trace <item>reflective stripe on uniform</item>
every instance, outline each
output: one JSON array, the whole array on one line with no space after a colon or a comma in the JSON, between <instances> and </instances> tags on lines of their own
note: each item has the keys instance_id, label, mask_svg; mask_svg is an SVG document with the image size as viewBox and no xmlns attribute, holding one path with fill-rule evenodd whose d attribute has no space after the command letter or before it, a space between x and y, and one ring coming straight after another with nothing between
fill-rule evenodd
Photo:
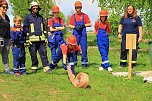
<instances>
[{"instance_id":1,"label":"reflective stripe on uniform","mask_svg":"<svg viewBox=\"0 0 152 101\"><path fill-rule=\"evenodd\" d=\"M127 62L127 60L119 60L122 62Z\"/></svg>"},{"instance_id":2,"label":"reflective stripe on uniform","mask_svg":"<svg viewBox=\"0 0 152 101\"><path fill-rule=\"evenodd\" d=\"M43 24L41 22L41 29L43 32Z\"/></svg>"},{"instance_id":3,"label":"reflective stripe on uniform","mask_svg":"<svg viewBox=\"0 0 152 101\"><path fill-rule=\"evenodd\" d=\"M30 67L33 69L38 69L38 67Z\"/></svg>"},{"instance_id":4,"label":"reflective stripe on uniform","mask_svg":"<svg viewBox=\"0 0 152 101\"><path fill-rule=\"evenodd\" d=\"M132 61L132 63L136 63L136 61Z\"/></svg>"},{"instance_id":5,"label":"reflective stripe on uniform","mask_svg":"<svg viewBox=\"0 0 152 101\"><path fill-rule=\"evenodd\" d=\"M69 65L74 65L74 62L70 62Z\"/></svg>"},{"instance_id":6,"label":"reflective stripe on uniform","mask_svg":"<svg viewBox=\"0 0 152 101\"><path fill-rule=\"evenodd\" d=\"M88 64L88 62L82 62L82 64Z\"/></svg>"},{"instance_id":7,"label":"reflective stripe on uniform","mask_svg":"<svg viewBox=\"0 0 152 101\"><path fill-rule=\"evenodd\" d=\"M102 64L109 63L109 60L105 60L107 61L103 61Z\"/></svg>"},{"instance_id":8,"label":"reflective stripe on uniform","mask_svg":"<svg viewBox=\"0 0 152 101\"><path fill-rule=\"evenodd\" d=\"M14 68L15 71L18 71L20 69Z\"/></svg>"},{"instance_id":9,"label":"reflective stripe on uniform","mask_svg":"<svg viewBox=\"0 0 152 101\"><path fill-rule=\"evenodd\" d=\"M36 41L45 41L45 39L46 39L44 35L38 36L33 35L29 37L29 39L31 42Z\"/></svg>"},{"instance_id":10,"label":"reflective stripe on uniform","mask_svg":"<svg viewBox=\"0 0 152 101\"><path fill-rule=\"evenodd\" d=\"M21 67L23 68L19 68L21 69L25 69L25 67Z\"/></svg>"},{"instance_id":11,"label":"reflective stripe on uniform","mask_svg":"<svg viewBox=\"0 0 152 101\"><path fill-rule=\"evenodd\" d=\"M34 24L32 22L30 25L30 26L31 31L30 29L31 33L35 32L34 28Z\"/></svg>"}]
</instances>

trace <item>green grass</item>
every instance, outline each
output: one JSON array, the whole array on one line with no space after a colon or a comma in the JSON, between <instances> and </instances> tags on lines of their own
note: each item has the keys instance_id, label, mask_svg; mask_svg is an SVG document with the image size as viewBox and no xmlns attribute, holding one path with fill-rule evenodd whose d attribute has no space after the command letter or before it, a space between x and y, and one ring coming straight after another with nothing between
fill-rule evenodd
<instances>
[{"instance_id":1,"label":"green grass","mask_svg":"<svg viewBox=\"0 0 152 101\"><path fill-rule=\"evenodd\" d=\"M89 87L87 89L75 88L71 83L67 75L67 73L61 66L61 61L59 64L60 68L56 70L54 70L52 74L47 74L43 72L41 63L40 61L39 68L40 68L38 72L34 74L28 74L27 76L23 76L19 78L17 78L13 75L7 75L3 73L0 77L0 101L7 101L5 100L12 101L67 101L151 101L152 99L152 84L148 83L144 83L142 77L135 76L133 75L131 79L132 80L129 80L125 77L116 77L111 74L105 70L101 72L101 71L98 70L98 66L99 68L101 62L101 58L97 47L89 47L88 49L89 65L87 69L81 69L80 56L78 66L75 67L76 72L77 74L80 72L84 72L88 73L90 81L89 83ZM111 42L110 45L111 48L117 48L115 49L111 49L109 52L109 59L113 69L113 71L127 71L127 68L118 69L120 59L119 61L120 52L119 47L120 49L120 44L115 37L110 37ZM150 64L150 60L149 53L147 50L142 51L142 50L138 52L138 59L137 61L138 65L137 67L133 69L133 71L150 70L152 69ZM95 38L95 34L88 34L88 42L89 46L95 46L96 44ZM27 72L30 72L31 68L30 69L31 63L30 56L28 50L26 50L26 57L27 61L26 64L27 68ZM141 43L140 48L148 49L149 48L148 43ZM12 53L11 50L9 55L10 61L10 67L13 69ZM3 66L1 61L0 64L0 72L3 72ZM50 51L48 47L48 52L49 62L50 60Z\"/></svg>"}]
</instances>

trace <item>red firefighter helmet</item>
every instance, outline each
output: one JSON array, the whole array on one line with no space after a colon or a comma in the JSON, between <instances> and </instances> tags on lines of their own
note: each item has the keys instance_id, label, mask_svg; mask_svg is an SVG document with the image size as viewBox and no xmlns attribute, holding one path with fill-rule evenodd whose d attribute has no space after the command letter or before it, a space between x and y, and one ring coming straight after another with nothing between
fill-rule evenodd
<instances>
[{"instance_id":1,"label":"red firefighter helmet","mask_svg":"<svg viewBox=\"0 0 152 101\"><path fill-rule=\"evenodd\" d=\"M76 1L74 5L76 7L81 6L82 8L82 3L80 1Z\"/></svg>"},{"instance_id":2,"label":"red firefighter helmet","mask_svg":"<svg viewBox=\"0 0 152 101\"><path fill-rule=\"evenodd\" d=\"M67 39L67 43L73 45L77 45L77 41L75 36L73 35L69 36Z\"/></svg>"},{"instance_id":3,"label":"red firefighter helmet","mask_svg":"<svg viewBox=\"0 0 152 101\"><path fill-rule=\"evenodd\" d=\"M106 10L101 10L99 14L101 16L108 16L108 11Z\"/></svg>"},{"instance_id":4,"label":"red firefighter helmet","mask_svg":"<svg viewBox=\"0 0 152 101\"><path fill-rule=\"evenodd\" d=\"M60 12L60 11L59 7L55 5L55 6L52 7L52 12Z\"/></svg>"}]
</instances>

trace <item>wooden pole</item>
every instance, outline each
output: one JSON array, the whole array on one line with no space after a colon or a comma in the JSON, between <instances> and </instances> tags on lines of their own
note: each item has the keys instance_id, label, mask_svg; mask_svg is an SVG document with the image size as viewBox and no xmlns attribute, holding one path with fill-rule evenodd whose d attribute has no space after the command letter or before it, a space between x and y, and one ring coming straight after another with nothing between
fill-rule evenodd
<instances>
[{"instance_id":1,"label":"wooden pole","mask_svg":"<svg viewBox=\"0 0 152 101\"><path fill-rule=\"evenodd\" d=\"M129 49L129 61L128 74L128 79L132 78L131 77L132 65L132 50L135 49L136 49L136 34L127 34L126 37L126 49Z\"/></svg>"},{"instance_id":2,"label":"wooden pole","mask_svg":"<svg viewBox=\"0 0 152 101\"><path fill-rule=\"evenodd\" d=\"M132 65L132 48L130 48L129 51L129 61L128 74L128 79L132 78L131 77ZM132 47L132 44L131 45Z\"/></svg>"}]
</instances>

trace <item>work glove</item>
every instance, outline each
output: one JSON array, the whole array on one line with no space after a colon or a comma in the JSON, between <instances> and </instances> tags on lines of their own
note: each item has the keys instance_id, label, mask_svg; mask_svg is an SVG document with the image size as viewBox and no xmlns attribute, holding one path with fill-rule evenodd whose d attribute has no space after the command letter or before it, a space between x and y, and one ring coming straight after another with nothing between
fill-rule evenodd
<instances>
[{"instance_id":1,"label":"work glove","mask_svg":"<svg viewBox=\"0 0 152 101\"><path fill-rule=\"evenodd\" d=\"M32 45L31 41L30 40L26 40L26 42L24 44L25 47L30 47L30 45Z\"/></svg>"},{"instance_id":2,"label":"work glove","mask_svg":"<svg viewBox=\"0 0 152 101\"><path fill-rule=\"evenodd\" d=\"M76 25L74 29L78 31L79 32L83 30L84 27L85 29L85 25Z\"/></svg>"}]
</instances>

